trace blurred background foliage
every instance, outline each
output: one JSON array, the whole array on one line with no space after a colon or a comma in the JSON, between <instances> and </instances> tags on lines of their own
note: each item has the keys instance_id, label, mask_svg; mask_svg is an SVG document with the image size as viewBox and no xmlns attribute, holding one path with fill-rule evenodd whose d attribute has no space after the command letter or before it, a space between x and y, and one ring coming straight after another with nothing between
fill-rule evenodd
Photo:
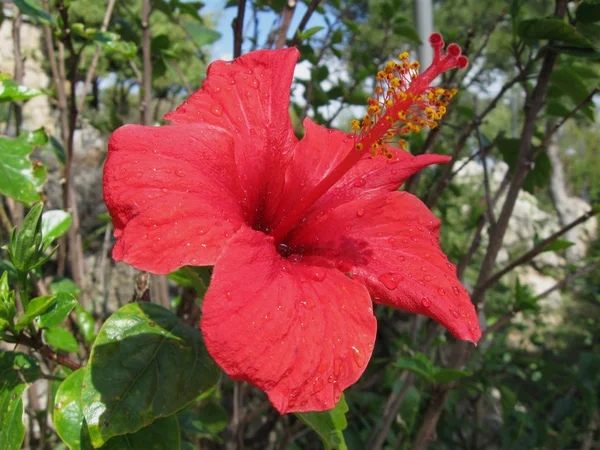
<instances>
[{"instance_id":1,"label":"blurred background foliage","mask_svg":"<svg viewBox=\"0 0 600 450\"><path fill-rule=\"evenodd\" d=\"M442 220L442 246L477 303L484 336L477 349L465 347L430 320L377 305L379 328L376 347L366 372L332 412L279 416L260 391L207 370L185 403L164 400L165 420L153 415L140 424L146 390L134 397L140 410L123 417L121 427L87 423L89 403L78 394L93 370L114 370L101 350L118 314L131 318L147 317L159 324L181 324L183 342L198 340L199 305L210 278L209 269L182 269L167 277L147 277L111 260L112 228L101 198L101 173L109 134L124 123L164 124L161 118L201 86L209 62L218 57L232 57L236 43L242 51L296 45L301 51L290 110L297 133L302 136L302 121L307 115L319 123L349 131L349 119L363 116L376 71L401 51L415 51L422 40L414 20L418 0L255 0L206 3L181 0L3 0L0 4L0 195L1 241L8 249L0 257L0 409L0 449L114 448L201 449L412 449L594 449L600 444L600 244L596 215L600 198L600 163L597 95L600 84L600 1L433 0L433 25L448 41L460 44L470 59L469 70L444 74L439 85L460 90L439 128L408 137L411 153L438 153L453 156L451 164L425 170L403 188L418 195ZM242 42L222 20L223 16L242 24ZM179 372L195 361L208 358L183 352ZM506 230L497 225L504 212L511 218ZM176 383L174 370L164 372L164 383ZM140 339L133 330L115 329L130 339ZM508 209L513 184L519 195ZM501 248L495 255L489 243L500 240ZM510 270L487 283L504 266ZM152 304L127 302L152 298ZM144 361L134 369L146 373ZM491 257L493 271L484 272ZM579 226L564 231L575 220Z\"/></svg>"}]
</instances>

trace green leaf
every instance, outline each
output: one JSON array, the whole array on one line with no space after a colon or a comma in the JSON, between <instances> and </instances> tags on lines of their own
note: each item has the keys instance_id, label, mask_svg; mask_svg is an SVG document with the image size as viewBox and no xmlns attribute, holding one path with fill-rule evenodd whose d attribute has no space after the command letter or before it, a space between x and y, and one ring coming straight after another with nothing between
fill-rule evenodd
<instances>
[{"instance_id":1,"label":"green leaf","mask_svg":"<svg viewBox=\"0 0 600 450\"><path fill-rule=\"evenodd\" d=\"M43 247L44 249L48 248L53 241L66 233L70 226L72 221L71 213L61 210L51 210L43 213L42 216L42 223L41 227Z\"/></svg>"},{"instance_id":2,"label":"green leaf","mask_svg":"<svg viewBox=\"0 0 600 450\"><path fill-rule=\"evenodd\" d=\"M0 138L0 193L27 205L31 205L42 198L41 191L46 179L46 170L44 166L38 163L32 163L28 156L35 148L47 144L48 140L45 130L41 128L31 132L23 134L16 139Z\"/></svg>"},{"instance_id":3,"label":"green leaf","mask_svg":"<svg viewBox=\"0 0 600 450\"><path fill-rule=\"evenodd\" d=\"M459 370L453 369L441 368L435 371L434 378L435 383L440 384L445 384L462 378L471 376L473 374L467 370Z\"/></svg>"},{"instance_id":4,"label":"green leaf","mask_svg":"<svg viewBox=\"0 0 600 450\"><path fill-rule=\"evenodd\" d=\"M53 296L44 296L35 298L30 301L28 305L27 310L19 319L15 325L15 329L18 331L22 330L35 320L35 318L39 316L48 309L56 301L56 296L52 295Z\"/></svg>"},{"instance_id":5,"label":"green leaf","mask_svg":"<svg viewBox=\"0 0 600 450\"><path fill-rule=\"evenodd\" d=\"M57 293L55 302L44 312L39 316L38 326L41 328L47 328L54 327L63 322L77 304L77 301L74 296L68 293Z\"/></svg>"},{"instance_id":6,"label":"green leaf","mask_svg":"<svg viewBox=\"0 0 600 450\"><path fill-rule=\"evenodd\" d=\"M392 26L392 29L395 35L406 38L414 43L421 44L421 40L417 31L413 24L413 22L404 17L398 17Z\"/></svg>"},{"instance_id":7,"label":"green leaf","mask_svg":"<svg viewBox=\"0 0 600 450\"><path fill-rule=\"evenodd\" d=\"M20 450L24 437L25 429L22 421L23 407L21 395L29 384L39 378L41 374L37 361L32 356L17 352L8 352L2 351L0 355L0 449L5 450Z\"/></svg>"},{"instance_id":8,"label":"green leaf","mask_svg":"<svg viewBox=\"0 0 600 450\"><path fill-rule=\"evenodd\" d=\"M18 84L12 80L9 80L0 82L0 103L5 102L23 101L44 94L38 90L25 87Z\"/></svg>"},{"instance_id":9,"label":"green leaf","mask_svg":"<svg viewBox=\"0 0 600 450\"><path fill-rule=\"evenodd\" d=\"M82 294L81 290L71 279L62 277L55 277L50 286L51 291L55 294L62 293L67 293L72 295L77 298Z\"/></svg>"},{"instance_id":10,"label":"green leaf","mask_svg":"<svg viewBox=\"0 0 600 450\"><path fill-rule=\"evenodd\" d=\"M523 39L540 40L550 40L559 41L569 45L580 47L593 48L593 44L576 30L575 28L566 22L556 17L545 17L526 20L522 21L518 26L518 33Z\"/></svg>"},{"instance_id":11,"label":"green leaf","mask_svg":"<svg viewBox=\"0 0 600 450\"><path fill-rule=\"evenodd\" d=\"M435 369L433 365L426 355L419 353L414 356L409 358L401 358L396 361L394 365L399 368L404 370L408 370L424 378L428 383L434 383L434 375Z\"/></svg>"},{"instance_id":12,"label":"green leaf","mask_svg":"<svg viewBox=\"0 0 600 450\"><path fill-rule=\"evenodd\" d=\"M76 353L79 349L77 341L73 335L68 331L62 328L53 327L46 330L44 336L47 343L55 348L67 351Z\"/></svg>"},{"instance_id":13,"label":"green leaf","mask_svg":"<svg viewBox=\"0 0 600 450\"><path fill-rule=\"evenodd\" d=\"M401 423L405 428L405 432L410 433L414 426L419 409L421 398L419 391L412 385L407 391L403 400L399 411Z\"/></svg>"},{"instance_id":14,"label":"green leaf","mask_svg":"<svg viewBox=\"0 0 600 450\"><path fill-rule=\"evenodd\" d=\"M21 13L28 16L33 19L51 24L56 25L55 19L31 0L14 0L15 5L17 6Z\"/></svg>"},{"instance_id":15,"label":"green leaf","mask_svg":"<svg viewBox=\"0 0 600 450\"><path fill-rule=\"evenodd\" d=\"M319 412L295 413L298 418L317 433L322 440L326 450L347 450L347 446L342 432L347 426L347 421L345 415L348 411L348 407L345 400L344 395L332 410Z\"/></svg>"},{"instance_id":16,"label":"green leaf","mask_svg":"<svg viewBox=\"0 0 600 450\"><path fill-rule=\"evenodd\" d=\"M111 437L134 432L160 418L173 414L195 400L197 396L215 384L219 377L219 369L206 351L200 330L186 326L180 322L176 315L156 304L144 303L133 303L124 306L109 317L96 337L85 374L82 395L83 412L87 421L92 441L95 446L100 446Z\"/></svg>"},{"instance_id":17,"label":"green leaf","mask_svg":"<svg viewBox=\"0 0 600 450\"><path fill-rule=\"evenodd\" d=\"M325 28L322 26L317 26L308 29L300 33L298 33L298 38L301 40L306 40L320 31Z\"/></svg>"},{"instance_id":18,"label":"green leaf","mask_svg":"<svg viewBox=\"0 0 600 450\"><path fill-rule=\"evenodd\" d=\"M56 395L54 411L54 423L58 434L70 450L93 450L86 422L83 415L80 398L85 369L81 368L69 375L61 384ZM174 415L166 418L159 419L147 427L142 429L136 433L113 438L100 448L103 450L135 450L139 449L166 450L180 449L180 434L178 422Z\"/></svg>"},{"instance_id":19,"label":"green leaf","mask_svg":"<svg viewBox=\"0 0 600 450\"><path fill-rule=\"evenodd\" d=\"M212 44L221 38L221 33L206 27L197 23L185 22L183 25L186 31L197 47L201 47Z\"/></svg>"},{"instance_id":20,"label":"green leaf","mask_svg":"<svg viewBox=\"0 0 600 450\"><path fill-rule=\"evenodd\" d=\"M40 258L40 245L42 241L41 226L41 216L43 208L43 203L37 203L29 212L25 218L18 232L14 229L11 235L7 253L12 263L18 272L25 273L29 272L37 263Z\"/></svg>"},{"instance_id":21,"label":"green leaf","mask_svg":"<svg viewBox=\"0 0 600 450\"><path fill-rule=\"evenodd\" d=\"M600 21L600 0L585 0L579 4L579 6L576 11L576 18L578 22L590 23L593 22Z\"/></svg>"},{"instance_id":22,"label":"green leaf","mask_svg":"<svg viewBox=\"0 0 600 450\"><path fill-rule=\"evenodd\" d=\"M541 152L536 159L533 168L529 171L523 184L523 189L528 192L533 193L538 189L546 187L549 183L551 172L551 162L546 152ZM508 165L510 169L514 171L516 167L519 152L520 140L515 138L498 138L496 141L497 146L501 153L504 160Z\"/></svg>"},{"instance_id":23,"label":"green leaf","mask_svg":"<svg viewBox=\"0 0 600 450\"><path fill-rule=\"evenodd\" d=\"M540 253L542 253L550 251L557 251L565 249L575 245L575 243L573 242L561 239L557 239L542 250Z\"/></svg>"},{"instance_id":24,"label":"green leaf","mask_svg":"<svg viewBox=\"0 0 600 450\"><path fill-rule=\"evenodd\" d=\"M94 340L96 335L95 332L95 321L91 314L90 314L81 306L78 303L75 307L76 311L76 321L84 338L87 343L92 343Z\"/></svg>"},{"instance_id":25,"label":"green leaf","mask_svg":"<svg viewBox=\"0 0 600 450\"><path fill-rule=\"evenodd\" d=\"M168 275L168 278L180 285L186 287L193 287L200 298L203 298L208 288L210 281L210 276L209 267L185 266Z\"/></svg>"}]
</instances>

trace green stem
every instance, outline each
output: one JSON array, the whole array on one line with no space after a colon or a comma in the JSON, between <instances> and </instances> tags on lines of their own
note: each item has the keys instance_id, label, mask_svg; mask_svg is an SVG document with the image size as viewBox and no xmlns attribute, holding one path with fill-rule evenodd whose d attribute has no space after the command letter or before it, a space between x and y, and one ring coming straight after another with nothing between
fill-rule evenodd
<instances>
[{"instance_id":1,"label":"green stem","mask_svg":"<svg viewBox=\"0 0 600 450\"><path fill-rule=\"evenodd\" d=\"M27 290L27 273L18 272L17 278L19 295L24 311L26 311L29 303L29 298Z\"/></svg>"}]
</instances>

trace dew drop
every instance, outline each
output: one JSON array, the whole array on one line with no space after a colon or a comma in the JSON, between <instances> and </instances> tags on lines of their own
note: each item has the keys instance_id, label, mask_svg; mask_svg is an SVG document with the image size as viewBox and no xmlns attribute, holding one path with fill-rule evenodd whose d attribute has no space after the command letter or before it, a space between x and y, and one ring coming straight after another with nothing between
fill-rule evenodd
<instances>
[{"instance_id":1,"label":"dew drop","mask_svg":"<svg viewBox=\"0 0 600 450\"><path fill-rule=\"evenodd\" d=\"M424 296L421 301L422 306L426 308L427 308L431 307L432 303L430 299L425 296Z\"/></svg>"},{"instance_id":2,"label":"dew drop","mask_svg":"<svg viewBox=\"0 0 600 450\"><path fill-rule=\"evenodd\" d=\"M450 312L453 317L458 318L460 317L460 315L458 311L454 309L450 309Z\"/></svg>"},{"instance_id":3,"label":"dew drop","mask_svg":"<svg viewBox=\"0 0 600 450\"><path fill-rule=\"evenodd\" d=\"M316 393L321 391L325 388L326 384L324 379L321 377L316 377L313 383L313 393Z\"/></svg>"},{"instance_id":4,"label":"dew drop","mask_svg":"<svg viewBox=\"0 0 600 450\"><path fill-rule=\"evenodd\" d=\"M313 280L315 281L322 282L325 278L325 272L321 270L314 270L314 271L310 273L309 277Z\"/></svg>"},{"instance_id":5,"label":"dew drop","mask_svg":"<svg viewBox=\"0 0 600 450\"><path fill-rule=\"evenodd\" d=\"M396 289L399 284L403 279L403 276L399 274L390 272L379 276L378 279L387 289L392 290Z\"/></svg>"},{"instance_id":6,"label":"dew drop","mask_svg":"<svg viewBox=\"0 0 600 450\"><path fill-rule=\"evenodd\" d=\"M259 83L258 80L254 79L255 80L251 80L248 82L248 86L252 88L257 89L259 87Z\"/></svg>"},{"instance_id":7,"label":"dew drop","mask_svg":"<svg viewBox=\"0 0 600 450\"><path fill-rule=\"evenodd\" d=\"M388 240L388 241L390 245L394 245L396 241L395 238L391 237Z\"/></svg>"},{"instance_id":8,"label":"dew drop","mask_svg":"<svg viewBox=\"0 0 600 450\"><path fill-rule=\"evenodd\" d=\"M298 254L293 254L288 257L288 260L293 263L297 263L301 261L302 259L302 255Z\"/></svg>"},{"instance_id":9,"label":"dew drop","mask_svg":"<svg viewBox=\"0 0 600 450\"><path fill-rule=\"evenodd\" d=\"M355 178L354 185L356 187L361 187L365 186L366 182L366 179L364 178L357 178L356 180Z\"/></svg>"},{"instance_id":10,"label":"dew drop","mask_svg":"<svg viewBox=\"0 0 600 450\"><path fill-rule=\"evenodd\" d=\"M142 177L142 173L143 172L139 171L136 173L136 177L140 178Z\"/></svg>"},{"instance_id":11,"label":"dew drop","mask_svg":"<svg viewBox=\"0 0 600 450\"><path fill-rule=\"evenodd\" d=\"M231 300L232 299L232 295L231 292L227 291L229 292L226 292L225 296L227 300Z\"/></svg>"},{"instance_id":12,"label":"dew drop","mask_svg":"<svg viewBox=\"0 0 600 450\"><path fill-rule=\"evenodd\" d=\"M441 288L438 288L438 294L441 296L445 296L446 294L446 293L445 289Z\"/></svg>"},{"instance_id":13,"label":"dew drop","mask_svg":"<svg viewBox=\"0 0 600 450\"><path fill-rule=\"evenodd\" d=\"M327 380L329 383L333 383L335 380L334 376L333 375L329 375Z\"/></svg>"},{"instance_id":14,"label":"dew drop","mask_svg":"<svg viewBox=\"0 0 600 450\"><path fill-rule=\"evenodd\" d=\"M366 355L360 350L357 347L353 346L351 347L352 351L352 355L355 362L358 367L360 368L364 367L366 360Z\"/></svg>"},{"instance_id":15,"label":"dew drop","mask_svg":"<svg viewBox=\"0 0 600 450\"><path fill-rule=\"evenodd\" d=\"M179 177L183 177L185 176L185 172L181 169L177 169L175 172L175 175Z\"/></svg>"},{"instance_id":16,"label":"dew drop","mask_svg":"<svg viewBox=\"0 0 600 450\"><path fill-rule=\"evenodd\" d=\"M210 109L211 113L216 116L219 117L223 115L223 110L219 107L215 105L214 105L210 107Z\"/></svg>"},{"instance_id":17,"label":"dew drop","mask_svg":"<svg viewBox=\"0 0 600 450\"><path fill-rule=\"evenodd\" d=\"M359 208L356 213L358 217L363 217L365 213L365 212L364 208Z\"/></svg>"},{"instance_id":18,"label":"dew drop","mask_svg":"<svg viewBox=\"0 0 600 450\"><path fill-rule=\"evenodd\" d=\"M460 292L458 287L457 286L453 286L452 288L453 292L457 295L459 295Z\"/></svg>"}]
</instances>

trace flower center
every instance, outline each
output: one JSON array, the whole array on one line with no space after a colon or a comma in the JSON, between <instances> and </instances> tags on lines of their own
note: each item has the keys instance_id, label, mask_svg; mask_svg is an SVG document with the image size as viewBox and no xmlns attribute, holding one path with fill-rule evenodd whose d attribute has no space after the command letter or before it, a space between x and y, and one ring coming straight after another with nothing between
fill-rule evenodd
<instances>
[{"instance_id":1,"label":"flower center","mask_svg":"<svg viewBox=\"0 0 600 450\"><path fill-rule=\"evenodd\" d=\"M409 62L407 51L399 55L399 62L389 61L383 70L379 71L376 77L375 96L368 100L368 110L362 121L353 120L351 124L355 134L355 142L353 150L313 188L304 197L291 212L287 214L271 233L277 243L281 243L316 201L345 175L368 151L374 156L379 155L393 160L394 155L387 146L393 144L405 151L405 140L399 137L426 127L435 128L446 111L447 102L457 93L455 89L449 90L430 86L430 83L442 73L455 67L464 68L468 65L468 59L462 54L459 45L450 44L443 55L444 42L441 34L435 33L430 36L429 41L434 50L434 57L432 63L422 74L418 74L419 62Z\"/></svg>"}]
</instances>

